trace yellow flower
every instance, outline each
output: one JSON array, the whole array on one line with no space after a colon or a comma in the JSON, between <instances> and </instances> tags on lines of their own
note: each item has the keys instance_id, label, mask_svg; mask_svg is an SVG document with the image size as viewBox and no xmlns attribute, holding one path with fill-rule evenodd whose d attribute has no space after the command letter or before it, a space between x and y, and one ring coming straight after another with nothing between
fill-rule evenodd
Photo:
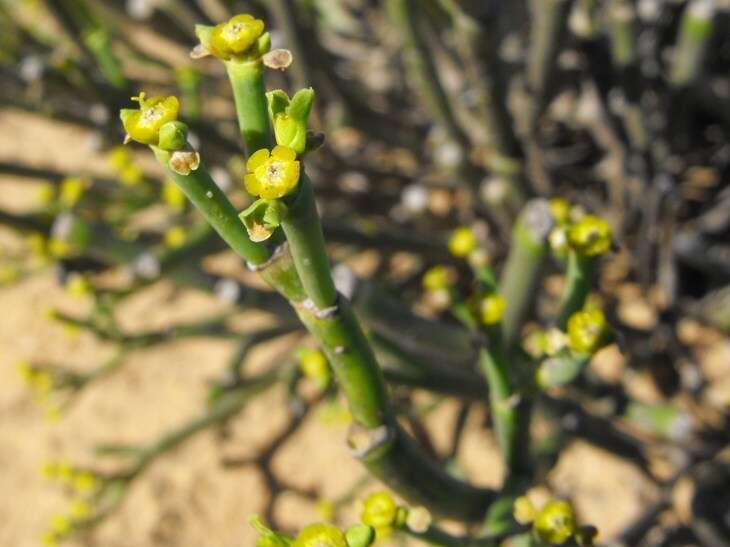
<instances>
[{"instance_id":1,"label":"yellow flower","mask_svg":"<svg viewBox=\"0 0 730 547\"><path fill-rule=\"evenodd\" d=\"M136 164L131 163L126 166L120 171L119 176L120 180L124 185L131 186L135 185L142 181L143 177L143 172Z\"/></svg>"},{"instance_id":2,"label":"yellow flower","mask_svg":"<svg viewBox=\"0 0 730 547\"><path fill-rule=\"evenodd\" d=\"M248 173L244 178L245 187L250 194L267 199L278 199L294 191L298 185L300 173L300 162L296 160L296 153L290 148L278 145L270 152L266 149L259 150L250 156L246 166Z\"/></svg>"},{"instance_id":3,"label":"yellow flower","mask_svg":"<svg viewBox=\"0 0 730 547\"><path fill-rule=\"evenodd\" d=\"M31 254L36 258L45 259L47 256L47 240L42 234L38 233L31 233L26 239L26 243L28 246Z\"/></svg>"},{"instance_id":4,"label":"yellow flower","mask_svg":"<svg viewBox=\"0 0 730 547\"><path fill-rule=\"evenodd\" d=\"M164 242L166 247L173 249L181 247L185 242L187 236L185 231L183 227L179 226L173 226L167 230L164 236Z\"/></svg>"},{"instance_id":5,"label":"yellow flower","mask_svg":"<svg viewBox=\"0 0 730 547\"><path fill-rule=\"evenodd\" d=\"M93 491L98 486L99 482L98 478L93 474L87 471L80 471L73 474L72 483L73 489L83 493Z\"/></svg>"},{"instance_id":6,"label":"yellow flower","mask_svg":"<svg viewBox=\"0 0 730 547\"><path fill-rule=\"evenodd\" d=\"M79 298L89 295L91 291L89 283L86 277L79 273L75 272L70 274L65 285L66 292L71 296Z\"/></svg>"},{"instance_id":7,"label":"yellow flower","mask_svg":"<svg viewBox=\"0 0 730 547\"><path fill-rule=\"evenodd\" d=\"M63 515L55 515L51 517L50 528L56 535L62 536L66 534L71 531L73 525L71 521L67 516Z\"/></svg>"},{"instance_id":8,"label":"yellow flower","mask_svg":"<svg viewBox=\"0 0 730 547\"><path fill-rule=\"evenodd\" d=\"M572 351L582 354L593 354L603 347L609 342L611 335L610 328L603 313L600 309L595 308L588 310L579 311L570 316L567 324L568 346Z\"/></svg>"},{"instance_id":9,"label":"yellow flower","mask_svg":"<svg viewBox=\"0 0 730 547\"><path fill-rule=\"evenodd\" d=\"M88 183L83 179L79 177L66 177L61 182L59 198L62 204L68 207L71 207L77 203L84 193Z\"/></svg>"},{"instance_id":10,"label":"yellow flower","mask_svg":"<svg viewBox=\"0 0 730 547\"><path fill-rule=\"evenodd\" d=\"M264 25L263 21L248 14L241 14L233 17L228 21L217 25L214 27L210 36L210 43L211 53L217 57L227 59L234 55L239 55L245 53L258 39L264 31Z\"/></svg>"},{"instance_id":11,"label":"yellow flower","mask_svg":"<svg viewBox=\"0 0 730 547\"><path fill-rule=\"evenodd\" d=\"M491 325L499 323L501 320L507 305L505 298L501 295L497 294L490 294L483 298L479 304L479 318L482 323L486 325Z\"/></svg>"},{"instance_id":12,"label":"yellow flower","mask_svg":"<svg viewBox=\"0 0 730 547\"><path fill-rule=\"evenodd\" d=\"M70 507L70 513L71 517L75 520L81 520L87 518L91 513L91 507L86 501L82 500L72 500Z\"/></svg>"},{"instance_id":13,"label":"yellow flower","mask_svg":"<svg viewBox=\"0 0 730 547\"><path fill-rule=\"evenodd\" d=\"M157 145L158 141L160 128L166 123L177 120L179 109L179 102L176 96L161 97L163 96L154 96L146 99L145 93L141 92L138 97L133 97L140 105L140 109L123 109L120 113L121 120L129 138L143 144Z\"/></svg>"},{"instance_id":14,"label":"yellow flower","mask_svg":"<svg viewBox=\"0 0 730 547\"><path fill-rule=\"evenodd\" d=\"M551 213L554 219L557 224L563 224L568 222L570 217L571 205L569 201L563 198L558 197L556 198L552 198L549 203Z\"/></svg>"},{"instance_id":15,"label":"yellow flower","mask_svg":"<svg viewBox=\"0 0 730 547\"><path fill-rule=\"evenodd\" d=\"M171 180L166 180L163 185L162 194L163 201L172 209L176 212L181 212L184 208L185 200L185 196L181 189Z\"/></svg>"},{"instance_id":16,"label":"yellow flower","mask_svg":"<svg viewBox=\"0 0 730 547\"><path fill-rule=\"evenodd\" d=\"M398 507L392 496L387 491L381 491L370 495L365 499L361 518L362 523L375 528L378 532L378 536L381 537L381 530L385 530L391 527L395 523L398 511Z\"/></svg>"},{"instance_id":17,"label":"yellow flower","mask_svg":"<svg viewBox=\"0 0 730 547\"><path fill-rule=\"evenodd\" d=\"M329 382L330 374L328 362L325 356L321 351L303 348L298 352L297 357L300 369L306 377L316 380L324 387Z\"/></svg>"},{"instance_id":18,"label":"yellow flower","mask_svg":"<svg viewBox=\"0 0 730 547\"><path fill-rule=\"evenodd\" d=\"M123 170L132 160L131 154L128 149L120 145L112 148L107 155L107 161L110 166L117 171Z\"/></svg>"},{"instance_id":19,"label":"yellow flower","mask_svg":"<svg viewBox=\"0 0 730 547\"><path fill-rule=\"evenodd\" d=\"M453 231L449 240L448 246L451 253L456 257L463 258L471 254L478 247L478 241L474 232L469 226L462 226Z\"/></svg>"},{"instance_id":20,"label":"yellow flower","mask_svg":"<svg viewBox=\"0 0 730 547\"><path fill-rule=\"evenodd\" d=\"M554 500L547 503L539 512L533 524L533 529L537 536L543 541L549 544L558 545L564 544L568 539L576 533L577 527L575 516L572 506L567 501L558 501Z\"/></svg>"},{"instance_id":21,"label":"yellow flower","mask_svg":"<svg viewBox=\"0 0 730 547\"><path fill-rule=\"evenodd\" d=\"M612 243L612 232L610 226L607 221L599 217L592 215L585 215L575 224L570 227L568 231L568 242L573 249L580 254L586 256L598 256L608 251Z\"/></svg>"},{"instance_id":22,"label":"yellow flower","mask_svg":"<svg viewBox=\"0 0 730 547\"><path fill-rule=\"evenodd\" d=\"M35 196L37 201L42 205L46 205L50 204L53 200L55 196L55 188L52 184L48 183L42 183L37 187Z\"/></svg>"},{"instance_id":23,"label":"yellow flower","mask_svg":"<svg viewBox=\"0 0 730 547\"><path fill-rule=\"evenodd\" d=\"M529 524L535 519L537 511L531 501L525 496L520 496L515 500L513 508L513 515L516 521L521 524Z\"/></svg>"},{"instance_id":24,"label":"yellow flower","mask_svg":"<svg viewBox=\"0 0 730 547\"><path fill-rule=\"evenodd\" d=\"M319 523L309 525L302 529L292 544L292 547L349 547L344 533L338 528L332 525L323 523Z\"/></svg>"},{"instance_id":25,"label":"yellow flower","mask_svg":"<svg viewBox=\"0 0 730 547\"><path fill-rule=\"evenodd\" d=\"M48 249L51 256L55 258L67 258L73 254L73 249L70 243L64 240L58 238L52 237L49 241L48 245Z\"/></svg>"},{"instance_id":26,"label":"yellow flower","mask_svg":"<svg viewBox=\"0 0 730 547\"><path fill-rule=\"evenodd\" d=\"M454 271L442 265L437 265L426 271L422 279L422 284L425 290L433 292L447 289L454 281Z\"/></svg>"}]
</instances>

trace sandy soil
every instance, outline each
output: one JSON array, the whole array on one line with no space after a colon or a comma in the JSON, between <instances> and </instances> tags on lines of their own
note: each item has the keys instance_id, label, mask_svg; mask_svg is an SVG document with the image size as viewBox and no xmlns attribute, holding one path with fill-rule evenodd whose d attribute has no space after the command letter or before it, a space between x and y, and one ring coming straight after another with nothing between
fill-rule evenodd
<instances>
[{"instance_id":1,"label":"sandy soil","mask_svg":"<svg viewBox=\"0 0 730 547\"><path fill-rule=\"evenodd\" d=\"M100 364L113 350L84 332L72 336L42 315L48 305L79 314L89 303L72 299L57 286L52 271L44 271L0 291L0 398L0 546L35 547L52 514L65 508L65 495L41 476L40 469L45 460L66 459L79 463L94 463L92 448L99 443L143 443L203 412L206 382L219 376L233 343L194 338L131 354L124 368L87 389L58 423L48 423L14 370L17 360L36 359L85 369ZM246 521L249 514L261 512L267 495L260 472L250 466L224 470L219 462L223 456L240 457L253 454L287 422L283 391L276 389L255 400L232 423L225 440L213 430L201 434L159 460L138 479L120 509L79 544L111 547L186 546L194 547L228 547L252 545L254 536ZM606 539L630 521L656 495L634 467L583 443L574 443L564 454L549 480L558 492L574 497L581 519L598 526ZM339 497L364 475L344 447L345 424L326 424L314 413L274 459L275 471L299 487L316 489L324 499ZM0 112L0 159L21 159L33 165L72 170L83 164L85 170L105 174L106 163L88 148L89 134L62 124L53 124L13 112ZM160 283L124 306L122 323L140 328L163 325L220 311L223 305L200 293L172 292L169 286ZM466 434L459 463L476 483L498 486L501 472L493 438L480 427L478 413L473 413ZM275 513L287 526L299 526L318 518L314 505L293 493L280 497ZM443 405L428 419L437 447L445 447L456 408L451 403ZM29 202L30 184L0 178L0 200L22 207ZM13 238L3 231L0 242L11 249ZM346 519L354 517L354 508L344 513ZM265 362L266 351L256 357Z\"/></svg>"}]
</instances>

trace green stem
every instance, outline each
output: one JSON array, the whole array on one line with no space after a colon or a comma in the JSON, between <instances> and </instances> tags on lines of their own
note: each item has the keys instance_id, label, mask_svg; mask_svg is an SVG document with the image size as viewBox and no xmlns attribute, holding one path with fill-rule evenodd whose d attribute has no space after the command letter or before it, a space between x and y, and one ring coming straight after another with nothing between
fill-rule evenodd
<instances>
[{"instance_id":1,"label":"green stem","mask_svg":"<svg viewBox=\"0 0 730 547\"><path fill-rule=\"evenodd\" d=\"M151 147L156 157L170 176L216 231L233 250L250 263L259 265L269 259L269 253L265 246L251 241L239 218L237 213L233 206L207 172L202 166L188 175L181 175L169 169L168 164L171 154L156 147Z\"/></svg>"},{"instance_id":2,"label":"green stem","mask_svg":"<svg viewBox=\"0 0 730 547\"><path fill-rule=\"evenodd\" d=\"M694 0L686 8L681 20L680 33L671 68L670 81L675 88L680 88L692 85L698 81L704 70L706 53L713 30L714 4L706 0Z\"/></svg>"},{"instance_id":3,"label":"green stem","mask_svg":"<svg viewBox=\"0 0 730 547\"><path fill-rule=\"evenodd\" d=\"M516 342L525 319L530 310L542 272L542 268L547 249L547 237L552 227L552 218L547 203L543 200L533 200L528 203L513 229L512 243L507 261L501 276L501 293L506 298L507 306L502 321L505 348L511 348Z\"/></svg>"},{"instance_id":4,"label":"green stem","mask_svg":"<svg viewBox=\"0 0 730 547\"><path fill-rule=\"evenodd\" d=\"M238 61L233 59L225 62L226 67L233 91L238 121L247 157L259 149L270 148L272 143L267 102L265 92L263 63L260 59L252 61Z\"/></svg>"},{"instance_id":5,"label":"green stem","mask_svg":"<svg viewBox=\"0 0 730 547\"><path fill-rule=\"evenodd\" d=\"M281 225L288 241L291 253L296 269L306 293L316 308L323 310L336 305L337 293L330 271L329 259L326 253L324 238L320 221L316 208L312 186L307 174L302 172L299 183L299 189L296 195L295 200Z\"/></svg>"},{"instance_id":6,"label":"green stem","mask_svg":"<svg viewBox=\"0 0 730 547\"><path fill-rule=\"evenodd\" d=\"M597 273L597 267L598 261L596 257L590 257L580 256L577 252L571 251L568 258L567 275L566 285L561 304L557 325L561 329L565 329L568 320L571 315L582 308L595 280Z\"/></svg>"}]
</instances>

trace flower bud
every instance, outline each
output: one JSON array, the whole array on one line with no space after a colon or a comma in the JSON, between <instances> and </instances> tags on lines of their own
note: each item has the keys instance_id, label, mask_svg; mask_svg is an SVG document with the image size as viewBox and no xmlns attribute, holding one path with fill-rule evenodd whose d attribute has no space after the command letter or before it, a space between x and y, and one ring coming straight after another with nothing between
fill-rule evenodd
<instances>
[{"instance_id":1,"label":"flower bud","mask_svg":"<svg viewBox=\"0 0 730 547\"><path fill-rule=\"evenodd\" d=\"M315 96L313 88L300 89L290 100L285 91L277 90L267 93L267 97L269 105L269 113L272 121L277 144L292 148L297 154L301 154L307 149L307 129L308 119Z\"/></svg>"},{"instance_id":2,"label":"flower bud","mask_svg":"<svg viewBox=\"0 0 730 547\"><path fill-rule=\"evenodd\" d=\"M286 216L288 209L285 204L278 200L258 199L239 215L239 217L246 228L251 240L255 242L260 242L268 239L280 225L282 221Z\"/></svg>"},{"instance_id":3,"label":"flower bud","mask_svg":"<svg viewBox=\"0 0 730 547\"><path fill-rule=\"evenodd\" d=\"M588 310L579 311L570 316L567 324L568 346L574 353L592 355L605 346L611 341L612 335L611 329L607 322L604 314L600 309L595 308Z\"/></svg>"},{"instance_id":4,"label":"flower bud","mask_svg":"<svg viewBox=\"0 0 730 547\"><path fill-rule=\"evenodd\" d=\"M369 547L375 540L375 530L370 526L361 524L359 525L355 525L349 528L345 533L345 535L348 547Z\"/></svg>"},{"instance_id":5,"label":"flower bud","mask_svg":"<svg viewBox=\"0 0 730 547\"><path fill-rule=\"evenodd\" d=\"M171 151L181 150L186 145L187 141L188 128L187 125L179 121L172 121L166 123L160 127L158 143L159 148Z\"/></svg>"},{"instance_id":6,"label":"flower bud","mask_svg":"<svg viewBox=\"0 0 730 547\"><path fill-rule=\"evenodd\" d=\"M427 270L423 276L422 281L422 285L424 289L430 292L434 292L448 289L454 282L455 273L452 269L442 265L436 265Z\"/></svg>"},{"instance_id":7,"label":"flower bud","mask_svg":"<svg viewBox=\"0 0 730 547\"><path fill-rule=\"evenodd\" d=\"M396 520L398 510L398 506L392 496L388 492L382 491L370 495L365 499L361 519L364 524L371 526L376 529L388 528L394 524Z\"/></svg>"},{"instance_id":8,"label":"flower bud","mask_svg":"<svg viewBox=\"0 0 730 547\"><path fill-rule=\"evenodd\" d=\"M591 257L603 254L611 248L612 240L612 232L610 226L607 221L599 217L592 215L585 215L568 229L568 241L570 245L575 251L581 255Z\"/></svg>"},{"instance_id":9,"label":"flower bud","mask_svg":"<svg viewBox=\"0 0 730 547\"><path fill-rule=\"evenodd\" d=\"M292 544L292 547L348 547L348 543L345 534L338 528L332 525L323 523L319 523L309 525L302 529Z\"/></svg>"},{"instance_id":10,"label":"flower bud","mask_svg":"<svg viewBox=\"0 0 730 547\"><path fill-rule=\"evenodd\" d=\"M270 153L268 149L262 149L251 155L246 165L248 173L244 177L244 183L247 191L252 195L271 200L280 198L293 192L298 187L300 172L300 162L296 160L296 152L292 149L278 144Z\"/></svg>"},{"instance_id":11,"label":"flower bud","mask_svg":"<svg viewBox=\"0 0 730 547\"><path fill-rule=\"evenodd\" d=\"M428 509L422 506L418 506L410 509L407 514L406 521L406 526L412 531L416 533L423 533L427 531L432 522L432 517Z\"/></svg>"},{"instance_id":12,"label":"flower bud","mask_svg":"<svg viewBox=\"0 0 730 547\"><path fill-rule=\"evenodd\" d=\"M478 317L481 323L485 325L493 325L500 322L508 304L503 296L495 293L496 294L490 294L480 299L478 306Z\"/></svg>"},{"instance_id":13,"label":"flower bud","mask_svg":"<svg viewBox=\"0 0 730 547\"><path fill-rule=\"evenodd\" d=\"M200 156L198 152L194 150L175 150L172 154L168 163L168 167L174 172L178 174L187 176L192 172L198 169L200 165Z\"/></svg>"},{"instance_id":14,"label":"flower bud","mask_svg":"<svg viewBox=\"0 0 730 547\"><path fill-rule=\"evenodd\" d=\"M521 496L516 499L514 503L513 514L516 521L520 524L528 524L532 522L538 514L532 502L525 496Z\"/></svg>"},{"instance_id":15,"label":"flower bud","mask_svg":"<svg viewBox=\"0 0 730 547\"><path fill-rule=\"evenodd\" d=\"M462 226L453 231L449 240L448 247L450 252L455 256L460 258L464 258L471 254L478 246L478 240L473 230L467 226Z\"/></svg>"},{"instance_id":16,"label":"flower bud","mask_svg":"<svg viewBox=\"0 0 730 547\"><path fill-rule=\"evenodd\" d=\"M570 217L571 205L569 201L563 198L558 197L550 199L549 203L550 210L556 224L564 224L569 222Z\"/></svg>"},{"instance_id":17,"label":"flower bud","mask_svg":"<svg viewBox=\"0 0 730 547\"><path fill-rule=\"evenodd\" d=\"M533 526L533 530L540 540L549 544L558 545L564 544L577 530L577 526L574 512L572 507L568 502L564 501L553 500L548 502L539 512L534 521Z\"/></svg>"}]
</instances>

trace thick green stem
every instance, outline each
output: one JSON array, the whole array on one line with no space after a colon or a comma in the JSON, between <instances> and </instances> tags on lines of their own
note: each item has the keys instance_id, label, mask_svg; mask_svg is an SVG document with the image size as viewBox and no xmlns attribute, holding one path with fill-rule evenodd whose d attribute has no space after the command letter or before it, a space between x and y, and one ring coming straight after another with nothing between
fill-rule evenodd
<instances>
[{"instance_id":1,"label":"thick green stem","mask_svg":"<svg viewBox=\"0 0 730 547\"><path fill-rule=\"evenodd\" d=\"M543 262L547 249L547 237L552 227L552 218L547 203L543 200L534 200L528 203L514 227L510 253L501 276L500 289L507 302L507 308L502 319L505 347L511 348L516 341L534 299L535 291L541 277Z\"/></svg>"},{"instance_id":2,"label":"thick green stem","mask_svg":"<svg viewBox=\"0 0 730 547\"><path fill-rule=\"evenodd\" d=\"M706 0L694 0L686 9L682 17L680 32L671 68L670 81L675 88L680 88L692 85L697 82L705 67L705 58L713 28L714 6L713 2Z\"/></svg>"},{"instance_id":3,"label":"thick green stem","mask_svg":"<svg viewBox=\"0 0 730 547\"><path fill-rule=\"evenodd\" d=\"M571 251L568 258L567 275L566 285L561 304L559 317L557 323L558 328L565 329L568 320L571 315L582 308L589 293L594 283L597 272L598 259L595 257L588 257L582 256L575 252Z\"/></svg>"},{"instance_id":4,"label":"thick green stem","mask_svg":"<svg viewBox=\"0 0 730 547\"><path fill-rule=\"evenodd\" d=\"M265 246L251 241L239 218L237 213L233 206L207 172L202 166L188 175L182 175L171 170L168 165L171 153L156 147L152 147L157 159L164 167L169 175L182 190L191 202L196 206L211 225L233 250L250 263L259 265L269 259L269 253Z\"/></svg>"},{"instance_id":5,"label":"thick green stem","mask_svg":"<svg viewBox=\"0 0 730 547\"><path fill-rule=\"evenodd\" d=\"M325 243L319 216L317 212L311 182L303 171L302 173L296 198L282 224L287 239L297 272L307 295L317 309L324 310L336 304L337 294L330 271L329 259L326 253Z\"/></svg>"},{"instance_id":6,"label":"thick green stem","mask_svg":"<svg viewBox=\"0 0 730 547\"><path fill-rule=\"evenodd\" d=\"M264 69L262 61L258 59L253 61L244 61L230 60L225 63L233 91L238 121L245 148L246 155L249 156L257 150L270 147L272 143L268 111L263 74Z\"/></svg>"}]
</instances>

